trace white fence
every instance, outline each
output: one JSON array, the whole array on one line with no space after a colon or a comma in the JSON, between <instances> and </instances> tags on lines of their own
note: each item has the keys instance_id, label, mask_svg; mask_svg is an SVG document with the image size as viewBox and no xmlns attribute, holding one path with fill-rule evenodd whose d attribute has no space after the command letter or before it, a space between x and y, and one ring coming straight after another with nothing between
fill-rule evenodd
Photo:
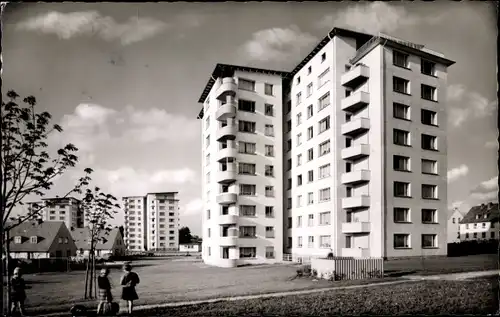
<instances>
[{"instance_id":1,"label":"white fence","mask_svg":"<svg viewBox=\"0 0 500 317\"><path fill-rule=\"evenodd\" d=\"M309 264L311 263L311 259L316 257L306 256L301 256L290 254L283 254L283 261L286 262L292 262L304 264Z\"/></svg>"},{"instance_id":2,"label":"white fence","mask_svg":"<svg viewBox=\"0 0 500 317\"><path fill-rule=\"evenodd\" d=\"M359 279L380 278L384 276L384 262L383 258L338 258L326 259L313 258L311 261L311 268L312 274L320 278L335 280L350 280Z\"/></svg>"}]
</instances>

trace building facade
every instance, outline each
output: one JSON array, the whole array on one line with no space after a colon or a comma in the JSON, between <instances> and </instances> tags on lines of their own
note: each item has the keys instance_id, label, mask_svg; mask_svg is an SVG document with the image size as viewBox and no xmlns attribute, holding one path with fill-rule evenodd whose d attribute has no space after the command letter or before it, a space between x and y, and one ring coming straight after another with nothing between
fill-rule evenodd
<instances>
[{"instance_id":1,"label":"building facade","mask_svg":"<svg viewBox=\"0 0 500 317\"><path fill-rule=\"evenodd\" d=\"M179 225L179 201L177 198L177 192L163 192L161 193L149 193L144 196L137 196L123 197L123 206L125 214L125 242L129 251L141 251L178 250L179 244L179 237L178 233Z\"/></svg>"},{"instance_id":2,"label":"building facade","mask_svg":"<svg viewBox=\"0 0 500 317\"><path fill-rule=\"evenodd\" d=\"M463 218L460 222L460 241L499 239L500 237L500 216L499 203L490 203L472 207L468 213Z\"/></svg>"},{"instance_id":3,"label":"building facade","mask_svg":"<svg viewBox=\"0 0 500 317\"><path fill-rule=\"evenodd\" d=\"M34 209L36 210L43 207L38 214L38 218L40 218L44 221L63 221L68 229L73 228L82 228L84 225L84 212L80 205L80 200L72 197L68 197L66 198L50 198L42 199L42 201L36 202L32 202L28 204L28 210L30 211Z\"/></svg>"},{"instance_id":4,"label":"building facade","mask_svg":"<svg viewBox=\"0 0 500 317\"><path fill-rule=\"evenodd\" d=\"M280 261L283 252L301 256L324 256L332 251L336 256L393 258L417 256L445 255L447 239L447 190L446 87L447 67L455 63L424 47L381 34L376 36L334 28L295 69L288 73L229 65L217 65L199 101L204 105L199 117L203 119L203 150L202 156L204 209L203 222L203 258L205 262L223 266L232 266L249 262ZM266 217L269 207L274 209L273 218ZM272 226L273 238L265 236ZM269 258L266 250L272 250L274 258ZM274 190L271 197L267 192L268 188Z\"/></svg>"},{"instance_id":5,"label":"building facade","mask_svg":"<svg viewBox=\"0 0 500 317\"><path fill-rule=\"evenodd\" d=\"M447 242L450 243L456 243L460 242L460 236L461 238L460 231L460 222L463 218L464 216L463 215L458 208L454 208L452 213L448 219L448 228L447 226L448 235Z\"/></svg>"}]
</instances>

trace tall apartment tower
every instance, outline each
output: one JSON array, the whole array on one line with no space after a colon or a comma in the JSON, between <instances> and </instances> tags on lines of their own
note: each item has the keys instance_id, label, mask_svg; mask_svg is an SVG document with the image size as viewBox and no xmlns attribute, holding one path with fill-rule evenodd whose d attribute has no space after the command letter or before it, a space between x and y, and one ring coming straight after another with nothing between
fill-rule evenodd
<instances>
[{"instance_id":1,"label":"tall apartment tower","mask_svg":"<svg viewBox=\"0 0 500 317\"><path fill-rule=\"evenodd\" d=\"M38 209L42 206L45 206L40 211L38 215L44 221L63 221L68 229L75 228L84 228L84 213L80 206L80 200L72 197L66 197L64 198L46 198L41 201L28 203L28 210L32 210L34 208ZM36 203L37 207L34 206Z\"/></svg>"},{"instance_id":2,"label":"tall apartment tower","mask_svg":"<svg viewBox=\"0 0 500 317\"><path fill-rule=\"evenodd\" d=\"M179 201L177 198L177 192L163 192L159 193L149 193L145 196L132 196L123 198L125 215L125 240L128 250L135 251L141 251L178 250L179 242L179 237L178 233L179 225Z\"/></svg>"},{"instance_id":3,"label":"tall apartment tower","mask_svg":"<svg viewBox=\"0 0 500 317\"><path fill-rule=\"evenodd\" d=\"M446 84L447 70L454 62L427 48L382 34L372 35L334 28L295 69L289 73L218 64L215 69L199 101L204 106L198 118L203 118L203 170L206 178L202 183L205 206L203 217L203 258L206 263L222 266L232 266L252 262L281 261L283 252L298 256L324 256L333 251L335 256L392 258L414 256L446 255L447 240L447 193ZM268 206L274 208L273 218L266 217ZM266 232L271 226L275 238L266 238ZM268 186L273 189L274 198L266 197ZM270 144L274 147L273 157L267 156ZM268 176L268 166L273 166L272 176ZM269 258L267 250L273 250L273 258ZM270 128L274 136L268 136Z\"/></svg>"}]
</instances>

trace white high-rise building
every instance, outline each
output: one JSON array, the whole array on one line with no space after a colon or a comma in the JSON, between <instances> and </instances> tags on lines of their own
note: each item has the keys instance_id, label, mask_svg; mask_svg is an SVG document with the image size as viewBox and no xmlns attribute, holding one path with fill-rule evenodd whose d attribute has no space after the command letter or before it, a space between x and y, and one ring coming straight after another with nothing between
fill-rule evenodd
<instances>
[{"instance_id":1,"label":"white high-rise building","mask_svg":"<svg viewBox=\"0 0 500 317\"><path fill-rule=\"evenodd\" d=\"M203 123L202 188L204 205L203 218L203 258L206 263L227 267L249 263L281 261L284 253L302 256L323 256L332 251L336 256L393 258L413 256L445 255L447 239L447 187L446 92L447 68L455 62L427 48L382 34L374 36L335 27L293 71L285 72L230 65L217 64L199 100L204 105L199 116Z\"/></svg>"},{"instance_id":2,"label":"white high-rise building","mask_svg":"<svg viewBox=\"0 0 500 317\"><path fill-rule=\"evenodd\" d=\"M68 229L75 228L83 228L85 220L84 217L84 212L80 205L80 200L72 197L67 197L63 198L45 198L38 202L32 202L28 203L28 208L29 212L33 207L36 210L43 208L38 213L38 218L40 218L44 221L63 221Z\"/></svg>"},{"instance_id":3,"label":"white high-rise building","mask_svg":"<svg viewBox=\"0 0 500 317\"><path fill-rule=\"evenodd\" d=\"M177 192L163 192L161 193L149 193L145 196L135 196L123 197L123 201L125 214L125 240L128 250L133 251L137 251L178 250L179 238L178 232L179 226L179 201L177 198Z\"/></svg>"}]
</instances>

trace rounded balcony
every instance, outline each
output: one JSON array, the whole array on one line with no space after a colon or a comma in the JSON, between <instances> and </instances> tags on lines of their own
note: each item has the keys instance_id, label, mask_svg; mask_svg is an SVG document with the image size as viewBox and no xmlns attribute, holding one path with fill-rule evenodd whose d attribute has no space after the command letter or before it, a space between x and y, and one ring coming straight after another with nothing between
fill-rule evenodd
<instances>
[{"instance_id":1,"label":"rounded balcony","mask_svg":"<svg viewBox=\"0 0 500 317\"><path fill-rule=\"evenodd\" d=\"M237 236L224 236L219 238L219 245L223 247L237 246L238 238Z\"/></svg>"},{"instance_id":2,"label":"rounded balcony","mask_svg":"<svg viewBox=\"0 0 500 317\"><path fill-rule=\"evenodd\" d=\"M216 98L222 101L225 101L227 96L231 96L233 97L236 95L237 87L235 79L232 77L224 77L226 78L222 78L221 83L219 87L216 92Z\"/></svg>"},{"instance_id":3,"label":"rounded balcony","mask_svg":"<svg viewBox=\"0 0 500 317\"><path fill-rule=\"evenodd\" d=\"M235 193L220 193L220 194L216 196L216 201L218 204L225 205L235 204L237 201L237 194Z\"/></svg>"},{"instance_id":4,"label":"rounded balcony","mask_svg":"<svg viewBox=\"0 0 500 317\"><path fill-rule=\"evenodd\" d=\"M237 259L220 259L218 260L217 261L217 266L225 268L232 268L237 267Z\"/></svg>"},{"instance_id":5,"label":"rounded balcony","mask_svg":"<svg viewBox=\"0 0 500 317\"><path fill-rule=\"evenodd\" d=\"M234 140L235 140L237 132L237 128L236 125L227 125L223 127L220 127L216 132L216 137L217 141Z\"/></svg>"},{"instance_id":6,"label":"rounded balcony","mask_svg":"<svg viewBox=\"0 0 500 317\"><path fill-rule=\"evenodd\" d=\"M222 121L226 120L230 118L235 118L237 110L235 101L233 100L221 105L216 111L216 120Z\"/></svg>"},{"instance_id":7,"label":"rounded balcony","mask_svg":"<svg viewBox=\"0 0 500 317\"><path fill-rule=\"evenodd\" d=\"M233 164L229 164L229 165L233 165L233 167L229 167L228 165L228 169L224 171L218 171L217 176L217 182L221 184L227 184L236 181L237 174L234 162Z\"/></svg>"},{"instance_id":8,"label":"rounded balcony","mask_svg":"<svg viewBox=\"0 0 500 317\"><path fill-rule=\"evenodd\" d=\"M227 147L218 151L220 152L217 152L217 161L222 162L226 160L228 158L235 158L238 152L236 148L237 147L229 146Z\"/></svg>"},{"instance_id":9,"label":"rounded balcony","mask_svg":"<svg viewBox=\"0 0 500 317\"><path fill-rule=\"evenodd\" d=\"M227 225L236 224L239 216L230 214L225 214L227 215L219 215L218 218L218 224L223 225Z\"/></svg>"}]
</instances>

